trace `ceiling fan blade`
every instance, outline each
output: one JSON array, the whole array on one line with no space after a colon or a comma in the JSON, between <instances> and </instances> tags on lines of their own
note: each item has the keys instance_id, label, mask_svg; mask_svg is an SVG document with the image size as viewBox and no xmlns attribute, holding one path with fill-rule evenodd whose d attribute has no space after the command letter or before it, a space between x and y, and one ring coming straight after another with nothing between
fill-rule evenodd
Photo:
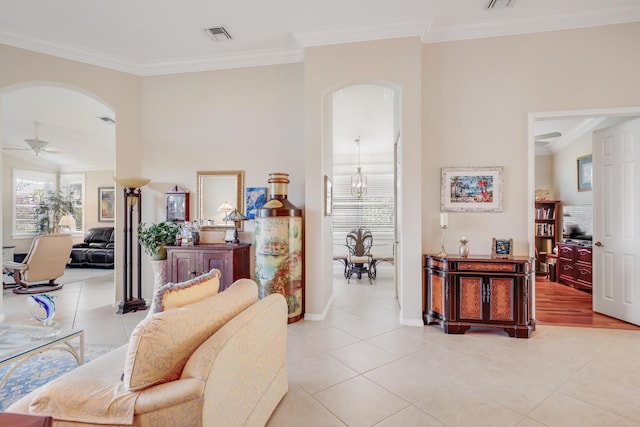
<instances>
[{"instance_id":1,"label":"ceiling fan blade","mask_svg":"<svg viewBox=\"0 0 640 427\"><path fill-rule=\"evenodd\" d=\"M548 139L555 138L562 136L562 133L560 132L549 132L551 133L547 133L538 135L535 136L535 140L544 140Z\"/></svg>"},{"instance_id":2,"label":"ceiling fan blade","mask_svg":"<svg viewBox=\"0 0 640 427\"><path fill-rule=\"evenodd\" d=\"M27 151L32 150L28 147L16 146L3 146L3 150L12 150Z\"/></svg>"}]
</instances>

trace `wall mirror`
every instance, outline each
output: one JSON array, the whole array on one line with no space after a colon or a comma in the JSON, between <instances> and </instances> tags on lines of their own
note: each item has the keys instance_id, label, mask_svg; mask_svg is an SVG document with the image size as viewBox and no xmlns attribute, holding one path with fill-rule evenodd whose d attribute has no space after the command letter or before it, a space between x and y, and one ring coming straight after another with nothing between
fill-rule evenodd
<instances>
[{"instance_id":1,"label":"wall mirror","mask_svg":"<svg viewBox=\"0 0 640 427\"><path fill-rule=\"evenodd\" d=\"M198 189L198 215L202 225L202 230L220 230L233 229L234 224L231 220L226 222L222 219L233 209L238 209L239 212L243 213L244 171L197 171ZM242 232L243 228L242 220L238 224L238 230Z\"/></svg>"}]
</instances>

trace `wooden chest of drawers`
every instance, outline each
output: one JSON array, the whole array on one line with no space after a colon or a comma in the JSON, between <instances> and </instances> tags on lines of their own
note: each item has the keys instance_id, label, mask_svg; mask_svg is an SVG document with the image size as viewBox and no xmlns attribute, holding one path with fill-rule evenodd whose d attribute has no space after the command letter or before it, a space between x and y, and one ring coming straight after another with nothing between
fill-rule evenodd
<instances>
[{"instance_id":1,"label":"wooden chest of drawers","mask_svg":"<svg viewBox=\"0 0 640 427\"><path fill-rule=\"evenodd\" d=\"M592 288L592 248L587 246L578 245L570 243L557 243L558 251L558 259L557 266L558 282L583 290L591 292Z\"/></svg>"}]
</instances>

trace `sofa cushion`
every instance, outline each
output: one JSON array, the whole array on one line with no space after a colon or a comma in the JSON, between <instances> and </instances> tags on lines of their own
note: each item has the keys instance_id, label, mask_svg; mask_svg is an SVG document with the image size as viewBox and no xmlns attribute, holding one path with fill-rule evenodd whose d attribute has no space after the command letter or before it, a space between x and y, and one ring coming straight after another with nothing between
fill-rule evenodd
<instances>
[{"instance_id":1,"label":"sofa cushion","mask_svg":"<svg viewBox=\"0 0 640 427\"><path fill-rule=\"evenodd\" d=\"M257 301L257 286L251 279L240 279L222 292L194 303L160 312L145 318L137 325L132 334L128 346L123 378L125 387L129 390L141 390L152 385L178 379L187 360L198 347L229 320Z\"/></svg>"},{"instance_id":2,"label":"sofa cushion","mask_svg":"<svg viewBox=\"0 0 640 427\"><path fill-rule=\"evenodd\" d=\"M158 313L173 308L178 308L217 294L219 289L220 270L213 269L212 270L193 279L185 282L175 283L168 283L159 287L153 295L152 304L150 313Z\"/></svg>"}]
</instances>

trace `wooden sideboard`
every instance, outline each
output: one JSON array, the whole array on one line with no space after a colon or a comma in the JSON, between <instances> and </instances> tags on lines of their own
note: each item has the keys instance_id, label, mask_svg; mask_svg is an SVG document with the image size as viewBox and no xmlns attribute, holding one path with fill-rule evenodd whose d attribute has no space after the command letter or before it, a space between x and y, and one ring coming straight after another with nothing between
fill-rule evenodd
<instances>
[{"instance_id":1,"label":"wooden sideboard","mask_svg":"<svg viewBox=\"0 0 640 427\"><path fill-rule=\"evenodd\" d=\"M586 291L592 292L592 247L588 246L571 243L559 243L556 244L558 249L557 270L557 278L558 282Z\"/></svg>"},{"instance_id":2,"label":"wooden sideboard","mask_svg":"<svg viewBox=\"0 0 640 427\"><path fill-rule=\"evenodd\" d=\"M235 281L241 278L250 278L250 244L244 243L233 245L220 243L218 244L204 244L192 246L167 246L167 281L175 283L189 280L214 268L221 271L220 285L220 291L224 290Z\"/></svg>"},{"instance_id":3,"label":"wooden sideboard","mask_svg":"<svg viewBox=\"0 0 640 427\"><path fill-rule=\"evenodd\" d=\"M503 329L510 337L529 338L535 329L535 322L532 318L532 302L531 287L533 271L531 258L525 257L496 258L489 256L468 256L470 257L424 255L423 296L423 318L425 325L436 323L447 333L462 334L472 327L487 327Z\"/></svg>"}]
</instances>

